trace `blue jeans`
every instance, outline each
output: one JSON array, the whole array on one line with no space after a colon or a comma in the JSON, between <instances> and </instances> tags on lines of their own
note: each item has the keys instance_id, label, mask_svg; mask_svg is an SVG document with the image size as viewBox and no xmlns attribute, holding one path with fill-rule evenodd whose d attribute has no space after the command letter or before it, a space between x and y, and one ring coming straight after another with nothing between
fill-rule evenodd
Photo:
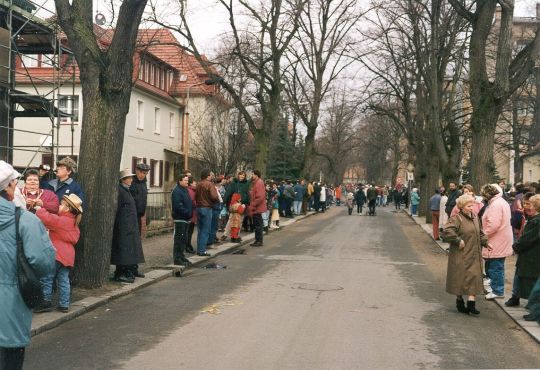
<instances>
[{"instance_id":1,"label":"blue jeans","mask_svg":"<svg viewBox=\"0 0 540 370\"><path fill-rule=\"evenodd\" d=\"M493 293L500 296L504 295L505 262L505 258L494 258L490 259L485 259L485 270L486 274L491 280L491 286Z\"/></svg>"},{"instance_id":2,"label":"blue jeans","mask_svg":"<svg viewBox=\"0 0 540 370\"><path fill-rule=\"evenodd\" d=\"M219 222L220 212L221 214L221 208L218 209L214 208L212 210L212 216L211 225L207 242L209 244L213 244L216 238Z\"/></svg>"},{"instance_id":3,"label":"blue jeans","mask_svg":"<svg viewBox=\"0 0 540 370\"><path fill-rule=\"evenodd\" d=\"M295 215L300 215L302 210L302 201L297 201L296 199L293 203L293 206Z\"/></svg>"},{"instance_id":4,"label":"blue jeans","mask_svg":"<svg viewBox=\"0 0 540 370\"><path fill-rule=\"evenodd\" d=\"M540 322L540 277L535 284L528 298L528 306L530 307L531 313L535 316L536 320Z\"/></svg>"},{"instance_id":5,"label":"blue jeans","mask_svg":"<svg viewBox=\"0 0 540 370\"><path fill-rule=\"evenodd\" d=\"M269 220L270 210L269 212L268 210L261 214L262 215L263 223L263 227L268 227L269 225Z\"/></svg>"},{"instance_id":6,"label":"blue jeans","mask_svg":"<svg viewBox=\"0 0 540 370\"><path fill-rule=\"evenodd\" d=\"M512 289L512 295L517 296L515 297L520 297L519 290L519 282L518 267L516 266L515 272L513 280ZM523 298L525 298L524 296Z\"/></svg>"},{"instance_id":7,"label":"blue jeans","mask_svg":"<svg viewBox=\"0 0 540 370\"><path fill-rule=\"evenodd\" d=\"M416 215L417 213L417 211L418 205L416 205L412 204L411 207L411 213L412 215Z\"/></svg>"},{"instance_id":8,"label":"blue jeans","mask_svg":"<svg viewBox=\"0 0 540 370\"><path fill-rule=\"evenodd\" d=\"M59 297L59 306L68 308L70 304L70 290L69 273L69 269L57 261L56 262L56 267L55 271L51 274L47 276L40 279L41 284L44 298L45 301L51 302L52 299L53 283L56 278L57 282Z\"/></svg>"},{"instance_id":9,"label":"blue jeans","mask_svg":"<svg viewBox=\"0 0 540 370\"><path fill-rule=\"evenodd\" d=\"M202 207L197 209L197 225L198 229L197 240L197 253L205 253L208 240L210 235L210 231L212 223L212 218L213 210L210 208Z\"/></svg>"}]
</instances>

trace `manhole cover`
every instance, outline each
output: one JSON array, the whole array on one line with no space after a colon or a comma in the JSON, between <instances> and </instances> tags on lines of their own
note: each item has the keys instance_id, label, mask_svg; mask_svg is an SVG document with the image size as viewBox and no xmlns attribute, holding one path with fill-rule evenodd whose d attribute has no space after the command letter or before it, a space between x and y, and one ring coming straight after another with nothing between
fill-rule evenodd
<instances>
[{"instance_id":1,"label":"manhole cover","mask_svg":"<svg viewBox=\"0 0 540 370\"><path fill-rule=\"evenodd\" d=\"M296 283L292 285L293 290L294 289L309 290L313 291L317 291L321 292L326 291L336 291L343 290L344 288L340 286L327 284L322 284L300 283Z\"/></svg>"}]
</instances>

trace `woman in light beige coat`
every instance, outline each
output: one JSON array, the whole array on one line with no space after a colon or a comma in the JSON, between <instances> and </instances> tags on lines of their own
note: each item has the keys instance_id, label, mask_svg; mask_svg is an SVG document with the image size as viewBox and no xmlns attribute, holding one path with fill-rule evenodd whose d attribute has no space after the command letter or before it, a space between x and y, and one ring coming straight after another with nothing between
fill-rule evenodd
<instances>
[{"instance_id":1,"label":"woman in light beige coat","mask_svg":"<svg viewBox=\"0 0 540 370\"><path fill-rule=\"evenodd\" d=\"M475 306L475 296L483 293L482 253L481 252L482 247L489 247L487 238L481 229L478 218L473 212L475 201L474 197L467 195L462 195L457 200L457 205L460 210L458 214L449 218L444 228L443 239L450 244L448 260L446 291L449 293L457 296L456 305L458 311L464 313L477 315L480 313ZM462 295L468 296L466 307Z\"/></svg>"}]
</instances>

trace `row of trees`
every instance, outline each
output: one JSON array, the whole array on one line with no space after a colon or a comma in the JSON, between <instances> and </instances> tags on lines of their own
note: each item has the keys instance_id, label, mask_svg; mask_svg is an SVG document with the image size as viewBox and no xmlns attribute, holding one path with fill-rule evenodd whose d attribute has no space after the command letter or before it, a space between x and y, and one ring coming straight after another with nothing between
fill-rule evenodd
<instances>
[{"instance_id":1,"label":"row of trees","mask_svg":"<svg viewBox=\"0 0 540 370\"><path fill-rule=\"evenodd\" d=\"M219 71L221 87L234 106L227 120L212 124L211 145L199 149L206 161L222 173L231 173L240 164L254 157L253 166L275 177L315 176L323 168L329 182L340 183L346 169L362 167L362 176L371 181L381 181L388 176L396 177L397 164L405 160L413 164L423 193L428 195L440 180L458 180L465 137L470 139L471 182L477 186L491 180L493 148L498 119L506 103L529 76L540 47L539 31L519 52L512 54L513 0L397 0L390 3L373 0L369 9L361 9L356 0L268 0L257 2L242 0L217 0L218 5L228 15L229 29L221 36L222 44L210 61L202 54L190 26L190 13L185 0L175 0L178 23L165 22L162 10L150 3L150 21L181 34L187 51L192 53L210 76ZM123 0L115 18L115 31L107 47L98 43L93 29L91 0L55 0L59 22L68 38L79 66L84 100L80 162L80 179L88 195L86 219L77 256L76 279L85 286L100 286L107 277L114 213L116 206L115 181L120 162L126 115L132 86L133 57L139 26L148 0ZM492 24L497 6L501 9L500 21Z\"/></svg>"}]
</instances>

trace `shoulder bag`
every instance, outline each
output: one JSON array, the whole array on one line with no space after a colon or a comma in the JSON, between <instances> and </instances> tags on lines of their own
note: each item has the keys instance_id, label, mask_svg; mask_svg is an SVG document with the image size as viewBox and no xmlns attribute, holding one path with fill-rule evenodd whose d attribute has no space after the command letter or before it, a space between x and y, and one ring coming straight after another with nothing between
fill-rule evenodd
<instances>
[{"instance_id":1,"label":"shoulder bag","mask_svg":"<svg viewBox=\"0 0 540 370\"><path fill-rule=\"evenodd\" d=\"M37 276L28 261L24 253L24 248L22 239L19 232L19 222L21 210L18 206L15 213L16 238L17 248L17 275L19 290L23 300L29 309L33 309L39 305L43 299L43 295L40 282Z\"/></svg>"}]
</instances>

